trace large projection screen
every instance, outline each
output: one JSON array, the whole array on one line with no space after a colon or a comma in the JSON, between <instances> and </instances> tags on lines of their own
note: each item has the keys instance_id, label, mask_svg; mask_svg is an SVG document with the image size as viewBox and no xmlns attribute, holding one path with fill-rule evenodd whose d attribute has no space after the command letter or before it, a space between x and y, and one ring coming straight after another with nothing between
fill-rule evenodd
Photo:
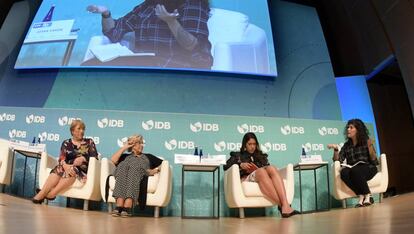
<instances>
[{"instance_id":1,"label":"large projection screen","mask_svg":"<svg viewBox=\"0 0 414 234\"><path fill-rule=\"evenodd\" d=\"M137 1L117 0L86 1L80 0L43 0L25 38L15 65L15 69L50 68L74 68L97 67L189 70L277 76L276 61L267 0L141 0ZM91 5L104 6L109 9L113 24L98 13L92 13L86 10ZM156 4L165 6L166 12L157 10ZM164 13L172 13L166 19Z\"/></svg>"}]
</instances>

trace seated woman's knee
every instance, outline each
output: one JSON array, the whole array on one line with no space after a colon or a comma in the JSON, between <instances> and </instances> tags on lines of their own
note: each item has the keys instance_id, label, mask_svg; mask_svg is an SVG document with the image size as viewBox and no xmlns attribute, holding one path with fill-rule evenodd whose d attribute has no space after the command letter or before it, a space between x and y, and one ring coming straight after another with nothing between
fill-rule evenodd
<instances>
[{"instance_id":1,"label":"seated woman's knee","mask_svg":"<svg viewBox=\"0 0 414 234\"><path fill-rule=\"evenodd\" d=\"M257 180L261 180L267 178L268 178L268 174L266 170L264 168L260 168L255 171L255 176Z\"/></svg>"},{"instance_id":2,"label":"seated woman's knee","mask_svg":"<svg viewBox=\"0 0 414 234\"><path fill-rule=\"evenodd\" d=\"M267 166L266 169L267 172L272 175L273 174L278 173L278 169L274 166L270 165L271 166Z\"/></svg>"}]
</instances>

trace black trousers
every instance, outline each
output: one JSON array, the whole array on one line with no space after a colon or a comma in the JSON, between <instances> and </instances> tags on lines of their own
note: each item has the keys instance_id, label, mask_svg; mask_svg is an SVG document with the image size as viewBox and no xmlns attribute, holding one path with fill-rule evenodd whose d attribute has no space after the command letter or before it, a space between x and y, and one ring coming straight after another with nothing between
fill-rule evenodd
<instances>
[{"instance_id":1,"label":"black trousers","mask_svg":"<svg viewBox=\"0 0 414 234\"><path fill-rule=\"evenodd\" d=\"M342 168L341 173L340 171L341 177L341 178L348 187L355 192L356 195L364 195L370 193L369 187L368 186L367 181L371 179L375 176L377 172L377 168L375 166L367 164L358 164L352 168L348 168L346 167Z\"/></svg>"}]
</instances>

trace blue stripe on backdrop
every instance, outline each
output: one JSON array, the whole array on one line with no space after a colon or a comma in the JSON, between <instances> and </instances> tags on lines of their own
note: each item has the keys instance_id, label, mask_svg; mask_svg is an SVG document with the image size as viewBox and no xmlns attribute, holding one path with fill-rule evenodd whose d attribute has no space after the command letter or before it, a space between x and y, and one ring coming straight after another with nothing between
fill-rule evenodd
<instances>
[{"instance_id":1,"label":"blue stripe on backdrop","mask_svg":"<svg viewBox=\"0 0 414 234\"><path fill-rule=\"evenodd\" d=\"M57 69L51 70L52 69L42 70L22 70L18 71L13 69L8 69L1 80L0 87L0 106L15 106L38 107L43 107L47 99L54 84L57 75L59 71Z\"/></svg>"},{"instance_id":2,"label":"blue stripe on backdrop","mask_svg":"<svg viewBox=\"0 0 414 234\"><path fill-rule=\"evenodd\" d=\"M369 92L367 87L366 80L365 76L361 75L362 76L336 77L336 85L340 104L342 112L342 118L345 122L350 119L358 118L366 122L373 123L374 127L374 134L376 139L378 139L377 131L376 130L377 128L370 98ZM377 145L377 152L381 152L378 143Z\"/></svg>"}]
</instances>

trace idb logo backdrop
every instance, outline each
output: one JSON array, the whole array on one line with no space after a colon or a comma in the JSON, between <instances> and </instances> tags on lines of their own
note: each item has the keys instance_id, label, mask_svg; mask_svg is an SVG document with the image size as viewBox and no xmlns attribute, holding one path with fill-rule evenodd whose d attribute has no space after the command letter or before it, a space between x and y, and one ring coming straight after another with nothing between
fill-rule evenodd
<instances>
[{"instance_id":1,"label":"idb logo backdrop","mask_svg":"<svg viewBox=\"0 0 414 234\"><path fill-rule=\"evenodd\" d=\"M63 140L71 137L69 127L73 120L80 119L86 123L86 131L85 136L94 140L102 157L109 157L118 150L130 135L139 133L143 135L145 140L145 151L160 156L169 161L173 168L173 194L170 205L164 211L175 216L181 215L180 205L181 201L181 165L174 165L174 153L193 154L195 147L203 150L204 155L229 154L230 151L236 151L240 149L243 135L248 132L253 132L257 135L262 151L268 154L270 163L282 168L289 163L298 163L303 147L307 154L320 154L325 161L331 162L332 151L326 149L326 145L330 143L342 144L344 140L343 133L345 123L341 121L334 121L238 116L223 116L188 114L133 112L54 109L20 108L0 107L0 137L6 139L15 139L31 142L34 136L47 145L47 152L57 157ZM192 174L188 182L186 177L186 194L192 194L189 199L193 201L185 204L189 212L204 215L211 211L211 175ZM308 188L309 193L304 189L304 209L313 208L313 175L312 178L303 178L304 188ZM293 205L296 209L299 205L299 191L297 175L295 175L295 198ZM221 215L229 215L229 210L226 206L223 193L221 193ZM326 171L321 171L320 176L321 182L326 180ZM325 188L318 187L318 193L323 192ZM369 130L373 133L372 125L368 124ZM319 201L322 206L325 201Z\"/></svg>"}]
</instances>

